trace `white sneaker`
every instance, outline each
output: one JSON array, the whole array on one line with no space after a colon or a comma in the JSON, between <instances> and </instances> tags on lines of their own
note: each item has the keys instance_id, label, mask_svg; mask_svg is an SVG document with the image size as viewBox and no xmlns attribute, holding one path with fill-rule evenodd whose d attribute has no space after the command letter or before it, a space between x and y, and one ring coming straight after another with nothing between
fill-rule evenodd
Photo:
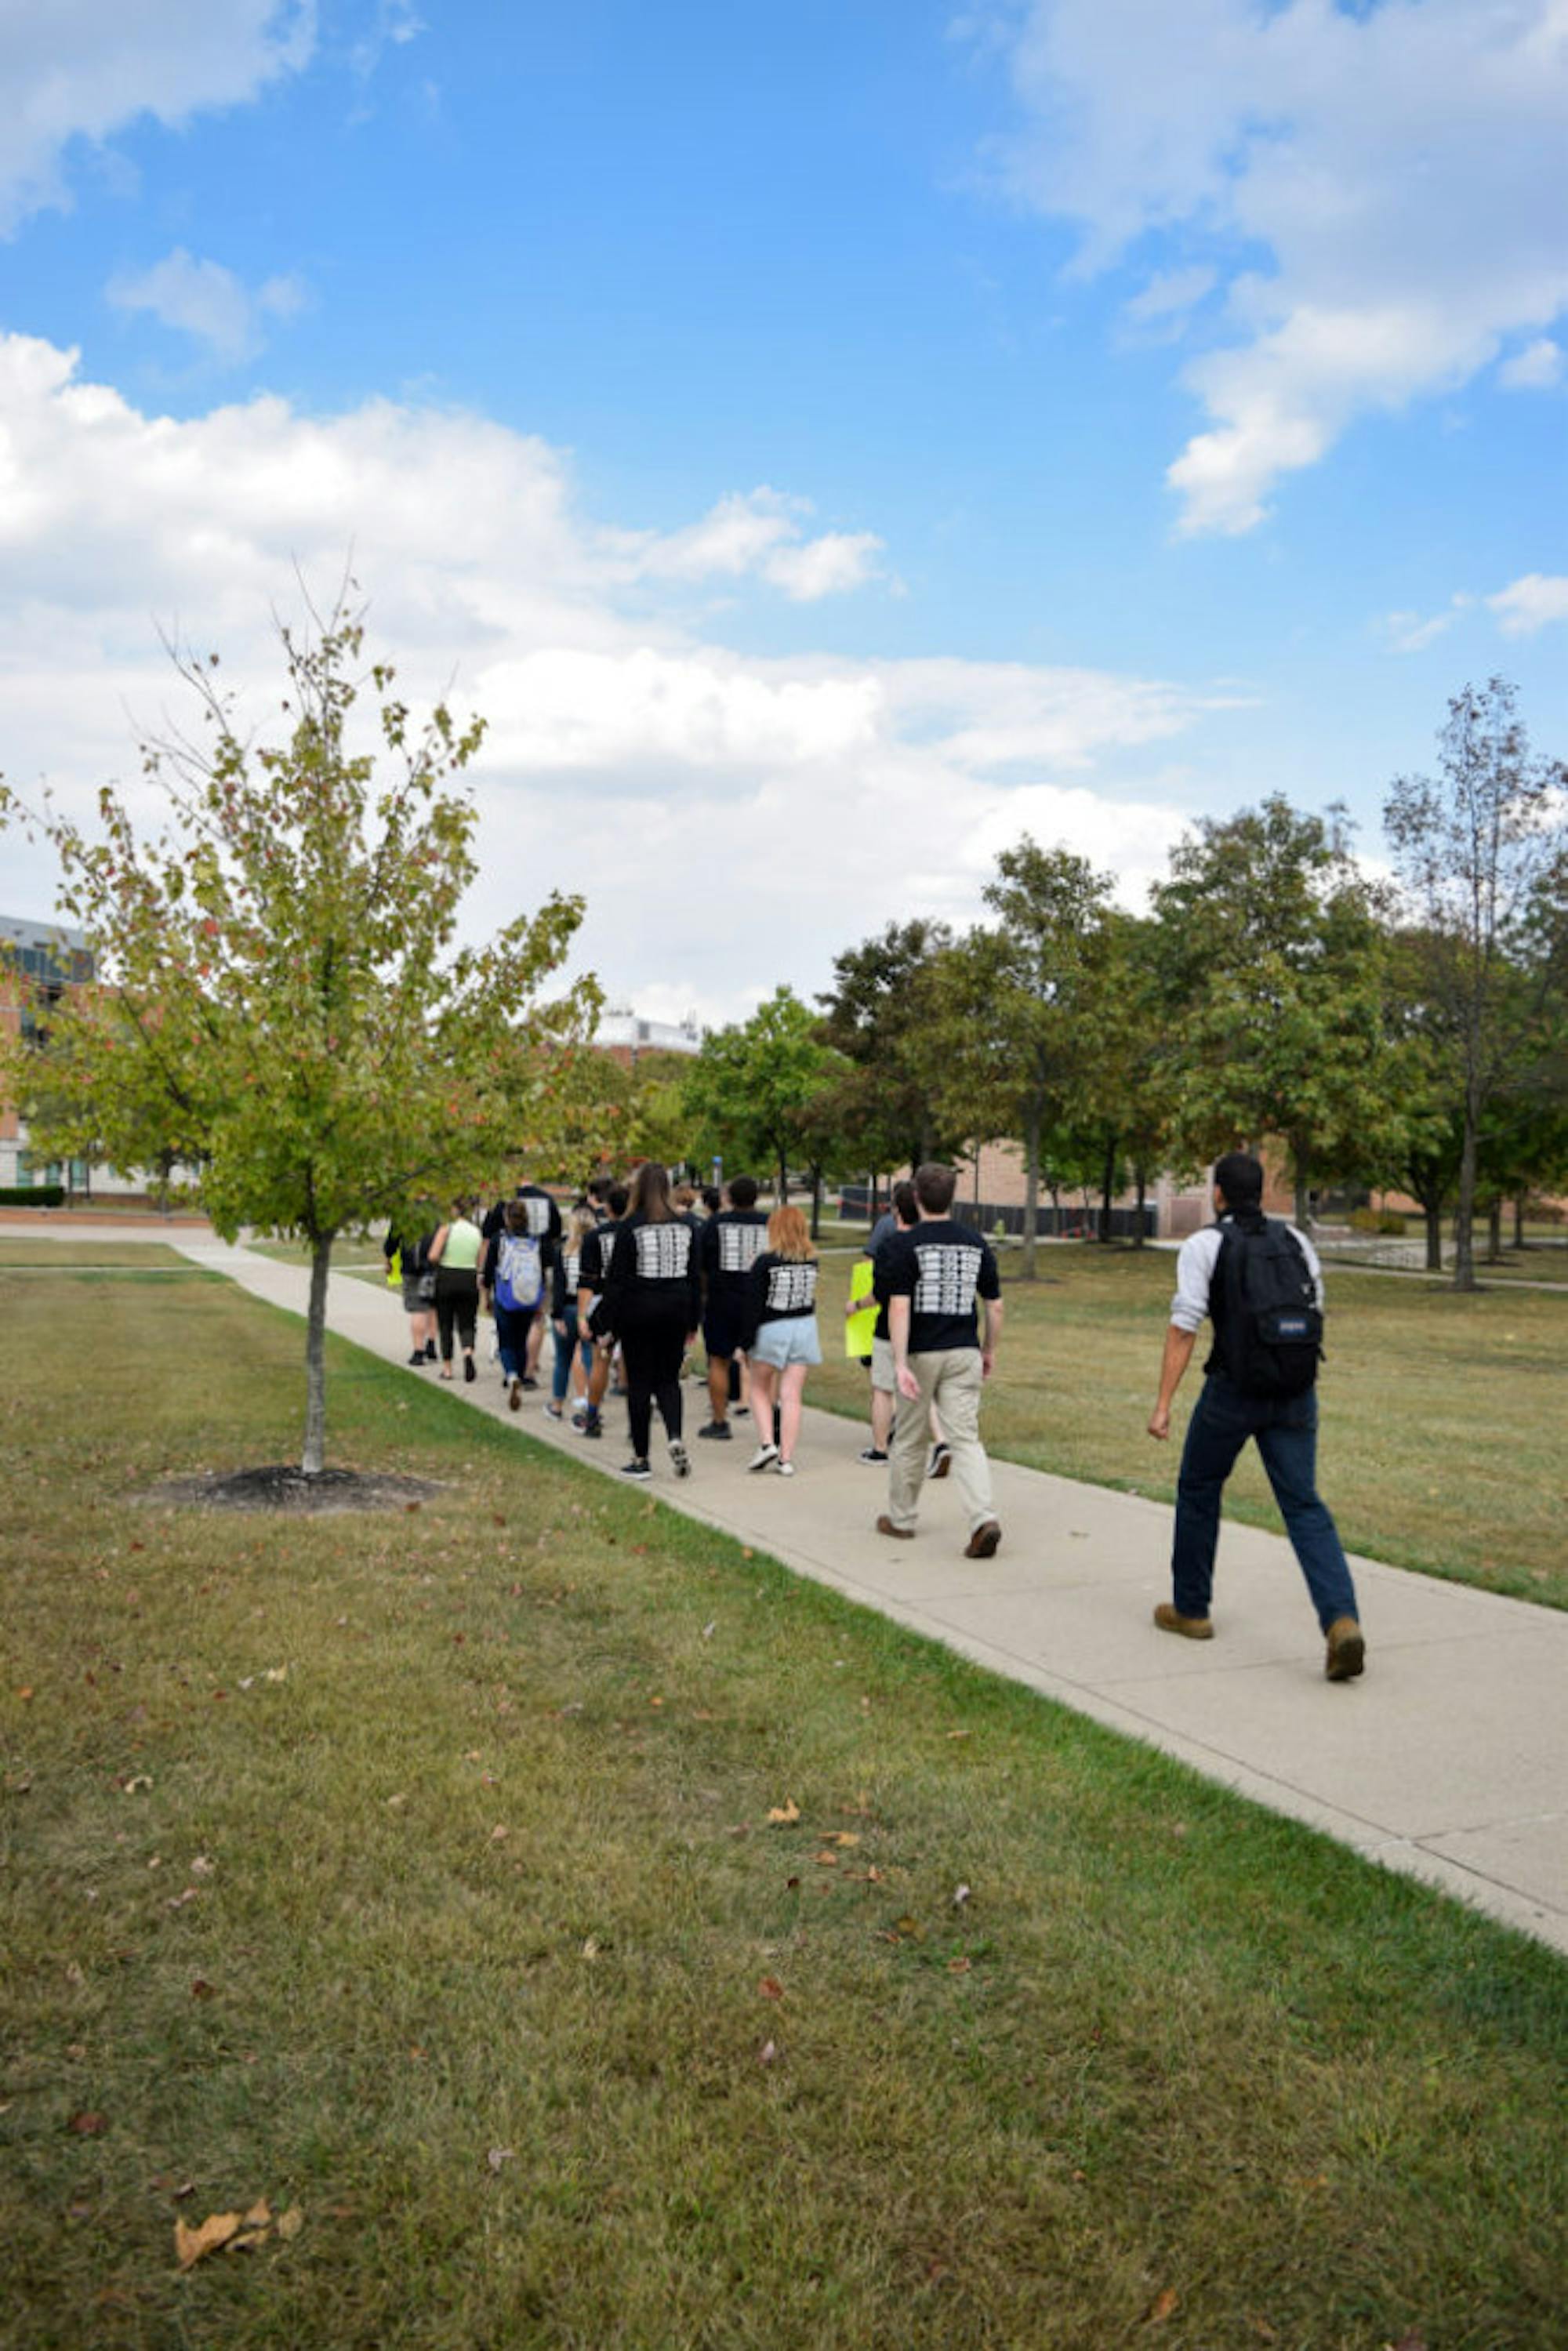
<instances>
[{"instance_id":1,"label":"white sneaker","mask_svg":"<svg viewBox=\"0 0 1568 2351\"><path fill-rule=\"evenodd\" d=\"M760 1445L747 1465L748 1472L758 1472L769 1468L778 1458L778 1447L769 1443Z\"/></svg>"},{"instance_id":2,"label":"white sneaker","mask_svg":"<svg viewBox=\"0 0 1568 2351\"><path fill-rule=\"evenodd\" d=\"M668 1448L669 1460L674 1476L678 1479L685 1479L690 1476L691 1468L690 1460L684 1443L678 1439L670 1441Z\"/></svg>"},{"instance_id":3,"label":"white sneaker","mask_svg":"<svg viewBox=\"0 0 1568 2351\"><path fill-rule=\"evenodd\" d=\"M779 1458L776 1463L777 1475L787 1478L791 1478L797 1473L794 1462Z\"/></svg>"}]
</instances>

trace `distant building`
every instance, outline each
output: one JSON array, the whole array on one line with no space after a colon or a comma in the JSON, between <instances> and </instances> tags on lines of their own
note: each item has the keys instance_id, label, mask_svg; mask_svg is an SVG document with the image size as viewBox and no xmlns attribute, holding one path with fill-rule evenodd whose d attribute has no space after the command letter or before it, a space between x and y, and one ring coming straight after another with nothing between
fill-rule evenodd
<instances>
[{"instance_id":1,"label":"distant building","mask_svg":"<svg viewBox=\"0 0 1568 2351\"><path fill-rule=\"evenodd\" d=\"M601 1019L594 1040L597 1047L632 1067L642 1052L670 1052L694 1056L701 1050L705 1034L693 1013L678 1023L641 1018L626 1006L609 1006Z\"/></svg>"},{"instance_id":2,"label":"distant building","mask_svg":"<svg viewBox=\"0 0 1568 2351\"><path fill-rule=\"evenodd\" d=\"M95 965L84 934L63 926L0 914L0 1029L40 1044L47 1035L49 1010L71 987L91 982ZM38 1162L29 1150L25 1125L12 1102L0 1099L0 1187L28 1188L61 1183L70 1188L85 1188L89 1177L85 1163ZM104 1188L132 1188L117 1186L110 1178Z\"/></svg>"}]
</instances>

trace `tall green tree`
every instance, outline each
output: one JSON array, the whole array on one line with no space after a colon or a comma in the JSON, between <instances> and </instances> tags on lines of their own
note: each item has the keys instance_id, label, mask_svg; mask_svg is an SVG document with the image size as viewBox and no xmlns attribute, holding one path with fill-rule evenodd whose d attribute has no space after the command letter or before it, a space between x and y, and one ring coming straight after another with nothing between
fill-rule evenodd
<instances>
[{"instance_id":1,"label":"tall green tree","mask_svg":"<svg viewBox=\"0 0 1568 2351\"><path fill-rule=\"evenodd\" d=\"M1389 1084L1392 1065L1384 1014L1387 930L1376 892L1354 862L1343 825L1301 811L1278 794L1227 820L1203 820L1172 854L1170 875L1153 891L1169 1018L1181 1061L1175 1132L1181 1156L1202 1163L1242 1141L1257 1146L1274 1137L1286 1145L1295 1185L1297 1221L1307 1219L1309 1189L1322 1181L1356 1173L1393 1147L1401 1118Z\"/></svg>"},{"instance_id":2,"label":"tall green tree","mask_svg":"<svg viewBox=\"0 0 1568 2351\"><path fill-rule=\"evenodd\" d=\"M96 834L0 789L0 816L18 817L52 842L63 870L61 913L86 930L98 957L99 985L72 994L54 1013L45 1056L13 1052L5 1077L48 1148L94 1151L123 1170L171 1155L199 1165L200 1202L225 1238L250 1225L305 1240L311 1254L302 1468L318 1474L326 1458L325 1311L331 1251L340 1234L495 1182L515 1152L548 1164L558 1153L563 1101L581 1095L578 1079L600 999L591 978L540 995L559 970L583 913L580 900L555 896L479 946L456 945L460 903L476 871L473 800L455 785L481 742L480 723L461 726L443 705L416 724L384 664L363 670L361 620L342 602L304 632L281 631L287 688L276 737L253 740L217 680L217 656L178 663L200 714L197 737L143 746L144 777L163 801L164 829L144 838L119 790L103 789ZM368 694L374 730L356 709Z\"/></svg>"},{"instance_id":3,"label":"tall green tree","mask_svg":"<svg viewBox=\"0 0 1568 2351\"><path fill-rule=\"evenodd\" d=\"M1028 835L998 856L997 873L983 893L998 924L975 929L942 955L932 987L930 1030L938 1047L934 1100L954 1133L1016 1135L1023 1147L1026 1195L1021 1271L1027 1280L1037 1272L1040 1197L1044 1146L1052 1129L1072 1125L1086 1113L1092 1058L1090 1008L1106 961L1109 879L1064 848L1043 849Z\"/></svg>"},{"instance_id":4,"label":"tall green tree","mask_svg":"<svg viewBox=\"0 0 1568 2351\"><path fill-rule=\"evenodd\" d=\"M968 1131L966 1124L951 1125L938 1114L942 1058L934 1042L935 1009L931 994L942 956L953 942L948 925L925 917L889 924L883 932L834 957L832 989L821 997L825 1038L850 1066L841 1073L840 1126L846 1137L854 1136L862 1161L873 1171L911 1165L952 1152Z\"/></svg>"},{"instance_id":5,"label":"tall green tree","mask_svg":"<svg viewBox=\"0 0 1568 2351\"><path fill-rule=\"evenodd\" d=\"M1463 1291L1475 1288L1473 1230L1483 1132L1490 1109L1542 1049L1542 1027L1561 974L1568 921L1568 822L1563 798L1568 777L1563 763L1532 755L1512 684L1495 676L1481 690L1468 686L1451 699L1439 739L1437 774L1396 778L1385 803L1385 826L1420 946L1425 1022L1435 1059L1449 1061L1455 1073L1460 1122L1454 1287Z\"/></svg>"},{"instance_id":6,"label":"tall green tree","mask_svg":"<svg viewBox=\"0 0 1568 2351\"><path fill-rule=\"evenodd\" d=\"M730 1167L770 1165L775 1171L779 1202L788 1199L789 1160L800 1141L801 1119L837 1071L838 1057L824 1037L820 1018L786 986L780 986L747 1021L709 1032L699 1053L686 1064L681 1086L685 1120L704 1157L719 1155Z\"/></svg>"}]
</instances>

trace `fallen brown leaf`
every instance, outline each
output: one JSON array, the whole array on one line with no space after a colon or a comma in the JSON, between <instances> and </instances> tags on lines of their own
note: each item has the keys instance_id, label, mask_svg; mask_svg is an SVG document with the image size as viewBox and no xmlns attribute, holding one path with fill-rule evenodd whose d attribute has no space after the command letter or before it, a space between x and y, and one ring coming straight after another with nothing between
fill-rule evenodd
<instances>
[{"instance_id":1,"label":"fallen brown leaf","mask_svg":"<svg viewBox=\"0 0 1568 2351\"><path fill-rule=\"evenodd\" d=\"M1179 2293L1175 2287L1166 2287L1156 2295L1145 2314L1145 2324L1161 2324L1170 2318L1178 2305Z\"/></svg>"},{"instance_id":2,"label":"fallen brown leaf","mask_svg":"<svg viewBox=\"0 0 1568 2351\"><path fill-rule=\"evenodd\" d=\"M898 1935L903 1938L918 1941L925 1939L925 1930L914 1917L906 1915L896 1921L896 1930Z\"/></svg>"},{"instance_id":3,"label":"fallen brown leaf","mask_svg":"<svg viewBox=\"0 0 1568 2351\"><path fill-rule=\"evenodd\" d=\"M839 1857L837 1854L828 1849L818 1853L815 1857L819 1865L836 1868L839 1865Z\"/></svg>"},{"instance_id":4,"label":"fallen brown leaf","mask_svg":"<svg viewBox=\"0 0 1568 2351\"><path fill-rule=\"evenodd\" d=\"M243 2226L247 2230L268 2226L273 2219L268 2200L265 2197L257 2199L243 2217Z\"/></svg>"},{"instance_id":5,"label":"fallen brown leaf","mask_svg":"<svg viewBox=\"0 0 1568 2351\"><path fill-rule=\"evenodd\" d=\"M279 2217L277 2225L277 2232L279 2238L287 2242L298 2236L303 2225L304 2216L300 2206L293 2205Z\"/></svg>"},{"instance_id":6,"label":"fallen brown leaf","mask_svg":"<svg viewBox=\"0 0 1568 2351\"><path fill-rule=\"evenodd\" d=\"M94 2137L102 2135L108 2129L108 2118L102 2112L84 2109L72 2115L68 2121L67 2129L77 2136Z\"/></svg>"},{"instance_id":7,"label":"fallen brown leaf","mask_svg":"<svg viewBox=\"0 0 1568 2351\"><path fill-rule=\"evenodd\" d=\"M962 1974L970 1971L972 1963L967 1956L960 1956L948 1962L947 1971L956 1974Z\"/></svg>"},{"instance_id":8,"label":"fallen brown leaf","mask_svg":"<svg viewBox=\"0 0 1568 2351\"><path fill-rule=\"evenodd\" d=\"M237 2211L209 2215L196 2229L188 2228L183 2220L176 2219L174 2232L176 2255L180 2269L187 2270L206 2254L226 2244L240 2230L243 2219Z\"/></svg>"},{"instance_id":9,"label":"fallen brown leaf","mask_svg":"<svg viewBox=\"0 0 1568 2351\"><path fill-rule=\"evenodd\" d=\"M770 1975L762 1977L758 1987L760 1995L767 1999L777 2001L784 1998L784 1988L778 1979Z\"/></svg>"},{"instance_id":10,"label":"fallen brown leaf","mask_svg":"<svg viewBox=\"0 0 1568 2351\"><path fill-rule=\"evenodd\" d=\"M769 1823L775 1824L793 1824L799 1822L800 1815L800 1806L788 1797L782 1806L770 1808L768 1816Z\"/></svg>"}]
</instances>

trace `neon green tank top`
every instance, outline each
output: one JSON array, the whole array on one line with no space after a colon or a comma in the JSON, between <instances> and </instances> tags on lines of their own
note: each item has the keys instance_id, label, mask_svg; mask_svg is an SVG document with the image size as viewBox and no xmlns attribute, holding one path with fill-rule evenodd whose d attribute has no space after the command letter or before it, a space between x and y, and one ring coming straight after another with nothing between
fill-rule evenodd
<instances>
[{"instance_id":1,"label":"neon green tank top","mask_svg":"<svg viewBox=\"0 0 1568 2351\"><path fill-rule=\"evenodd\" d=\"M440 1263L451 1270L472 1270L476 1267L482 1247L482 1237L479 1228L467 1218L456 1218L449 1227Z\"/></svg>"}]
</instances>

